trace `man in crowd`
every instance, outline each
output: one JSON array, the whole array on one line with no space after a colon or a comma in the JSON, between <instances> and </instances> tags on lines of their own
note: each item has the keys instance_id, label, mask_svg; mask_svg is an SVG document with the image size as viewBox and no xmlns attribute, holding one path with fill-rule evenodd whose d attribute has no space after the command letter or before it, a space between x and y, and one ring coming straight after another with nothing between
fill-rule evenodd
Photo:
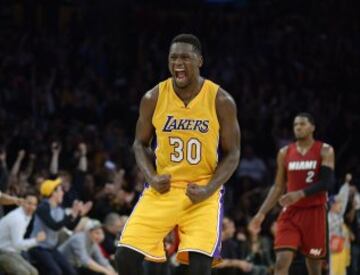
<instances>
[{"instance_id":1,"label":"man in crowd","mask_svg":"<svg viewBox=\"0 0 360 275\"><path fill-rule=\"evenodd\" d=\"M96 220L88 220L85 226L85 232L79 232L75 234L62 245L61 245L59 249L66 257L71 264L77 268L78 274L91 275L96 274L115 275L117 274L112 267L108 260L103 256L99 247L99 243L103 241L104 237L104 233L100 222Z\"/></svg>"},{"instance_id":2,"label":"man in crowd","mask_svg":"<svg viewBox=\"0 0 360 275\"><path fill-rule=\"evenodd\" d=\"M46 234L42 231L38 232L35 237L28 239L24 239L24 235L34 212L35 212L38 203L38 199L35 193L29 190L25 195L23 204L21 206L10 212L0 220L0 271L10 274L37 275L38 271L28 262L21 256L20 252L25 251L32 247L36 246L40 242L45 240Z\"/></svg>"}]
</instances>

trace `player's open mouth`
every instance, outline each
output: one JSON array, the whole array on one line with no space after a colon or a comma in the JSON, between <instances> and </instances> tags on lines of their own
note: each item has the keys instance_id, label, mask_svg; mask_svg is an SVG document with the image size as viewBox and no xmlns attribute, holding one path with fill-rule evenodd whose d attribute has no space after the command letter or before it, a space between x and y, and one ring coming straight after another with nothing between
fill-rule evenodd
<instances>
[{"instance_id":1,"label":"player's open mouth","mask_svg":"<svg viewBox=\"0 0 360 275\"><path fill-rule=\"evenodd\" d=\"M175 69L175 78L178 80L184 80L186 77L186 73L184 69Z\"/></svg>"}]
</instances>

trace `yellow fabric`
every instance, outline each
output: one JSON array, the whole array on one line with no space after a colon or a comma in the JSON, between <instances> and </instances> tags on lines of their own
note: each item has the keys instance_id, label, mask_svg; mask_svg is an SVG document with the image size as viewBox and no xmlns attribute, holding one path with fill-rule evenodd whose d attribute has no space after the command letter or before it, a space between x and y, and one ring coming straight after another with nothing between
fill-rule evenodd
<instances>
[{"instance_id":1,"label":"yellow fabric","mask_svg":"<svg viewBox=\"0 0 360 275\"><path fill-rule=\"evenodd\" d=\"M337 253L335 253L331 252L330 257L330 275L342 275L346 274L346 269L350 264L351 260L350 243L350 237L348 228L344 225L342 227L342 231L345 238L344 248L341 252Z\"/></svg>"},{"instance_id":2,"label":"yellow fabric","mask_svg":"<svg viewBox=\"0 0 360 275\"><path fill-rule=\"evenodd\" d=\"M219 86L209 80L205 80L199 93L191 101L186 107L183 102L174 91L171 78L159 83L159 94L152 121L156 131L156 140L157 146L155 151L156 157L157 174L170 174L172 186L178 186L185 185L189 182L196 182L205 179L209 180L212 176L216 168L218 157L217 153L219 138L219 123L217 118L215 101Z\"/></svg>"},{"instance_id":3,"label":"yellow fabric","mask_svg":"<svg viewBox=\"0 0 360 275\"><path fill-rule=\"evenodd\" d=\"M41 184L40 191L41 195L45 196L47 197L51 195L58 185L59 186L61 184L61 180L62 179L58 178L54 180L49 180L51 179L46 180Z\"/></svg>"},{"instance_id":4,"label":"yellow fabric","mask_svg":"<svg viewBox=\"0 0 360 275\"><path fill-rule=\"evenodd\" d=\"M195 251L211 256L214 255L217 245L220 240L221 218L221 192L219 191L213 194L209 199L197 204L193 204L185 194L186 190L183 188L171 187L170 191L162 195L150 187L145 189L142 195L127 222L124 228L119 244L137 251L145 255L148 260L153 261L162 262L166 260L163 241L166 235L178 224L178 231L180 239L180 243L177 256L179 261L184 263L188 263L188 250ZM217 263L218 258L216 258L213 264ZM206 184L206 182L199 182L199 184Z\"/></svg>"}]
</instances>

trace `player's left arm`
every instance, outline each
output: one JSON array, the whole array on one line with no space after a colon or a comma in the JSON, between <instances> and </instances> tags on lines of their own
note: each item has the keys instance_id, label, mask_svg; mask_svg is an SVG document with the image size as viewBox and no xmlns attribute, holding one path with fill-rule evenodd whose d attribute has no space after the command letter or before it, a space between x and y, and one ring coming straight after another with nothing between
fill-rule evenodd
<instances>
[{"instance_id":1,"label":"player's left arm","mask_svg":"<svg viewBox=\"0 0 360 275\"><path fill-rule=\"evenodd\" d=\"M195 203L205 200L218 190L231 176L238 166L240 155L240 128L237 117L237 111L235 102L231 95L222 89L220 87L216 99L216 107L217 115L220 126L220 138L222 154L222 158L218 164L214 174L208 185L201 187L194 183L190 183L187 188L187 194L191 200Z\"/></svg>"},{"instance_id":2,"label":"player's left arm","mask_svg":"<svg viewBox=\"0 0 360 275\"><path fill-rule=\"evenodd\" d=\"M334 180L335 156L333 147L327 144L323 144L321 151L322 162L321 163L319 178L318 182L314 183L307 187L301 190L287 193L280 200L280 204L285 207L294 203L301 199L301 198L306 197L322 192L330 190L332 188Z\"/></svg>"},{"instance_id":3,"label":"player's left arm","mask_svg":"<svg viewBox=\"0 0 360 275\"><path fill-rule=\"evenodd\" d=\"M303 190L304 194L304 196L310 196L319 192L328 191L332 188L334 180L335 157L334 151L333 147L329 145L324 143L321 150L321 154L322 160L320 169L319 180L317 183L311 185Z\"/></svg>"}]
</instances>

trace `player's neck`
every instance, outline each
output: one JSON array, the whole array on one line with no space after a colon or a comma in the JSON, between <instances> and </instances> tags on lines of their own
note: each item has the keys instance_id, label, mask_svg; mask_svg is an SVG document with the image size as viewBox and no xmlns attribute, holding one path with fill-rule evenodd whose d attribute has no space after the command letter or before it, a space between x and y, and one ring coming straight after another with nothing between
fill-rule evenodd
<instances>
[{"instance_id":1,"label":"player's neck","mask_svg":"<svg viewBox=\"0 0 360 275\"><path fill-rule=\"evenodd\" d=\"M315 141L313 137L307 137L309 138L302 139L298 139L296 142L297 146L301 148L307 148L311 147L314 142Z\"/></svg>"},{"instance_id":2,"label":"player's neck","mask_svg":"<svg viewBox=\"0 0 360 275\"><path fill-rule=\"evenodd\" d=\"M200 91L202 87L204 82L204 78L200 76L197 79L197 81L195 81L184 88L180 88L173 84L174 90L180 99L186 104L188 104Z\"/></svg>"}]
</instances>

